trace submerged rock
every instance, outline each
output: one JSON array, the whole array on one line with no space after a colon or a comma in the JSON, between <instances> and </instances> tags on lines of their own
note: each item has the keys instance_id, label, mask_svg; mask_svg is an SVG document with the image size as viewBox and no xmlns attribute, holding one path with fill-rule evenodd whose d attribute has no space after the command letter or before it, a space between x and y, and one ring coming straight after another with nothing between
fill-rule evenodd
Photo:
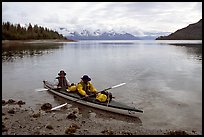
<instances>
[{"instance_id":1,"label":"submerged rock","mask_svg":"<svg viewBox=\"0 0 204 137\"><path fill-rule=\"evenodd\" d=\"M46 111L50 111L52 107L53 106L49 103L46 103L42 105L41 108L42 110Z\"/></svg>"}]
</instances>

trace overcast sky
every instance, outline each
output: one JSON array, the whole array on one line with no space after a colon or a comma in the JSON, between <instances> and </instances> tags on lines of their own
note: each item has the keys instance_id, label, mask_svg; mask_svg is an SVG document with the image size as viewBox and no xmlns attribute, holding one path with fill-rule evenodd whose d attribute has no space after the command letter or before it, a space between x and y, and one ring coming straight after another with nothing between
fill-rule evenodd
<instances>
[{"instance_id":1,"label":"overcast sky","mask_svg":"<svg viewBox=\"0 0 204 137\"><path fill-rule=\"evenodd\" d=\"M2 21L4 22L8 21L15 24L18 23L23 24L21 25L31 23L32 25L37 24L44 27L53 28L60 27L64 27L70 30L75 30L88 29L92 31L98 29L105 30L109 30L113 29L117 31L124 31L135 34L141 34L144 32L174 32L178 29L185 27L189 24L197 22L202 18L202 2L2 2Z\"/></svg>"}]
</instances>

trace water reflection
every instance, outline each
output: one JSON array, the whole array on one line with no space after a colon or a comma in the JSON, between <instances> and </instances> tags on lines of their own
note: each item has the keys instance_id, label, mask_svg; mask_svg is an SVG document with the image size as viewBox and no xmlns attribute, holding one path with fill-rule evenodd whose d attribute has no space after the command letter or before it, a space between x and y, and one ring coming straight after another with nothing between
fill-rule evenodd
<instances>
[{"instance_id":1,"label":"water reflection","mask_svg":"<svg viewBox=\"0 0 204 137\"><path fill-rule=\"evenodd\" d=\"M24 56L37 56L52 52L53 50L62 48L63 44L64 43L5 43L3 44L2 45L2 62L9 61L14 61L14 59L26 57Z\"/></svg>"},{"instance_id":2,"label":"water reflection","mask_svg":"<svg viewBox=\"0 0 204 137\"><path fill-rule=\"evenodd\" d=\"M172 45L185 48L186 52L188 56L189 57L190 57L197 60L202 60L202 44L182 44L176 43L178 44L169 44Z\"/></svg>"},{"instance_id":3,"label":"water reflection","mask_svg":"<svg viewBox=\"0 0 204 137\"><path fill-rule=\"evenodd\" d=\"M4 45L2 51L2 58L13 58L18 57L22 54L23 59L18 59L13 62L2 62L2 98L7 99L11 98L18 99L25 101L27 105L35 106L36 102L41 103L49 102L56 106L61 104L46 92L33 92L33 89L42 88L42 80L54 81L55 77L60 69L64 69L67 73L67 78L74 83L79 82L80 78L83 74L88 74L93 80L95 87L99 90L124 82L128 84L116 89L112 89L111 91L118 101L123 102L128 105L144 110L141 118L143 126L147 126L157 128L161 128L178 127L182 128L185 127L194 128L202 131L202 82L202 43L196 43L193 41L188 41L190 44L185 41L180 41L176 44L171 41L158 41L132 41L122 41L120 45L118 41L114 41L110 45L111 41L80 41L82 42L56 44L46 43L42 43L22 44L18 46ZM48 52L53 54L45 54ZM26 73L26 77L21 77L25 75Z\"/></svg>"}]
</instances>

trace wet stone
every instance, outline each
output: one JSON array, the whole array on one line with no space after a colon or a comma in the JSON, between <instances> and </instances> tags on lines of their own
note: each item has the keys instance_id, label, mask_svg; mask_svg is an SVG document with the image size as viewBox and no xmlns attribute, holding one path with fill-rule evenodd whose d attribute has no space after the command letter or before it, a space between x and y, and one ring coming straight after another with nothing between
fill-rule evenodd
<instances>
[{"instance_id":1,"label":"wet stone","mask_svg":"<svg viewBox=\"0 0 204 137\"><path fill-rule=\"evenodd\" d=\"M53 126L49 124L45 126L47 127L45 128L49 129L53 129Z\"/></svg>"},{"instance_id":2,"label":"wet stone","mask_svg":"<svg viewBox=\"0 0 204 137\"><path fill-rule=\"evenodd\" d=\"M113 135L115 133L111 130L104 130L102 131L101 132L101 133L109 135Z\"/></svg>"},{"instance_id":3,"label":"wet stone","mask_svg":"<svg viewBox=\"0 0 204 137\"><path fill-rule=\"evenodd\" d=\"M169 135L190 135L185 132L187 131L178 130L174 131L170 131L166 133Z\"/></svg>"},{"instance_id":4,"label":"wet stone","mask_svg":"<svg viewBox=\"0 0 204 137\"><path fill-rule=\"evenodd\" d=\"M125 135L133 135L131 132L127 131L123 131L122 134Z\"/></svg>"},{"instance_id":5,"label":"wet stone","mask_svg":"<svg viewBox=\"0 0 204 137\"><path fill-rule=\"evenodd\" d=\"M26 103L21 100L16 103L19 105L24 105Z\"/></svg>"},{"instance_id":6,"label":"wet stone","mask_svg":"<svg viewBox=\"0 0 204 137\"><path fill-rule=\"evenodd\" d=\"M79 113L79 109L78 108L74 108L73 111L74 114L78 114Z\"/></svg>"},{"instance_id":7,"label":"wet stone","mask_svg":"<svg viewBox=\"0 0 204 137\"><path fill-rule=\"evenodd\" d=\"M2 121L2 132L7 132L8 131L8 127L7 129L3 122Z\"/></svg>"},{"instance_id":8,"label":"wet stone","mask_svg":"<svg viewBox=\"0 0 204 137\"><path fill-rule=\"evenodd\" d=\"M76 132L76 128L72 127L70 127L66 129L65 132L67 134L72 134Z\"/></svg>"},{"instance_id":9,"label":"wet stone","mask_svg":"<svg viewBox=\"0 0 204 137\"><path fill-rule=\"evenodd\" d=\"M76 119L78 117L73 113L72 113L68 114L69 115L65 118L70 119Z\"/></svg>"},{"instance_id":10,"label":"wet stone","mask_svg":"<svg viewBox=\"0 0 204 137\"><path fill-rule=\"evenodd\" d=\"M10 109L9 111L8 109L8 113L13 114L15 113L14 109Z\"/></svg>"},{"instance_id":11,"label":"wet stone","mask_svg":"<svg viewBox=\"0 0 204 137\"><path fill-rule=\"evenodd\" d=\"M84 120L83 119L82 124L85 124L86 121Z\"/></svg>"},{"instance_id":12,"label":"wet stone","mask_svg":"<svg viewBox=\"0 0 204 137\"><path fill-rule=\"evenodd\" d=\"M14 104L16 101L12 99L9 99L7 102L7 104Z\"/></svg>"},{"instance_id":13,"label":"wet stone","mask_svg":"<svg viewBox=\"0 0 204 137\"><path fill-rule=\"evenodd\" d=\"M4 120L7 120L8 118L9 117L5 117Z\"/></svg>"},{"instance_id":14,"label":"wet stone","mask_svg":"<svg viewBox=\"0 0 204 137\"><path fill-rule=\"evenodd\" d=\"M40 113L36 113L32 115L34 118L40 117Z\"/></svg>"},{"instance_id":15,"label":"wet stone","mask_svg":"<svg viewBox=\"0 0 204 137\"><path fill-rule=\"evenodd\" d=\"M65 130L66 135L67 134L71 134L75 133L78 128L80 128L78 125L74 124L73 123L70 127Z\"/></svg>"},{"instance_id":16,"label":"wet stone","mask_svg":"<svg viewBox=\"0 0 204 137\"><path fill-rule=\"evenodd\" d=\"M2 100L2 105L6 105L8 103L4 100Z\"/></svg>"},{"instance_id":17,"label":"wet stone","mask_svg":"<svg viewBox=\"0 0 204 137\"><path fill-rule=\"evenodd\" d=\"M42 110L47 111L51 110L52 106L50 103L46 103L42 105L41 108Z\"/></svg>"}]
</instances>

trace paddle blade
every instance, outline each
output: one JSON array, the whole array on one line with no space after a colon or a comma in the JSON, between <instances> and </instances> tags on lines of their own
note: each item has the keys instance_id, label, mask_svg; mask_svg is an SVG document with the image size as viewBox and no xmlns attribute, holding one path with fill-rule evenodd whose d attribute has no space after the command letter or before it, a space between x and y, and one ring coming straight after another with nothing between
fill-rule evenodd
<instances>
[{"instance_id":1,"label":"paddle blade","mask_svg":"<svg viewBox=\"0 0 204 137\"><path fill-rule=\"evenodd\" d=\"M67 105L67 103L65 103L63 104L58 106L51 109L51 110L55 110L59 108L63 107Z\"/></svg>"},{"instance_id":2,"label":"paddle blade","mask_svg":"<svg viewBox=\"0 0 204 137\"><path fill-rule=\"evenodd\" d=\"M114 88L119 87L126 84L127 83L122 83L117 85L116 85L111 88Z\"/></svg>"},{"instance_id":3,"label":"paddle blade","mask_svg":"<svg viewBox=\"0 0 204 137\"><path fill-rule=\"evenodd\" d=\"M36 92L45 91L49 90L45 88L38 88L40 89L35 89Z\"/></svg>"}]
</instances>

